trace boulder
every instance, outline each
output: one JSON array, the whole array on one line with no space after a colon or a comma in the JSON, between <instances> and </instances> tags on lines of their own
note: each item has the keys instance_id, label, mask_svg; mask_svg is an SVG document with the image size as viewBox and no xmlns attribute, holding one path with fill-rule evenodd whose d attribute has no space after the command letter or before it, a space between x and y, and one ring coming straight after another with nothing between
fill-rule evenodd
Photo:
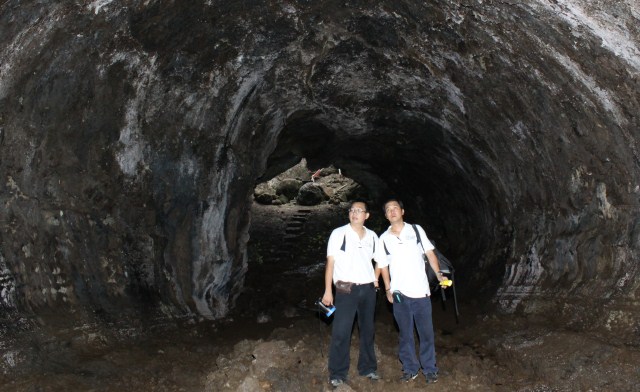
<instances>
[{"instance_id":1,"label":"boulder","mask_svg":"<svg viewBox=\"0 0 640 392\"><path fill-rule=\"evenodd\" d=\"M298 195L299 191L303 184L303 182L299 180L291 178L283 179L283 180L276 184L275 190L277 195L282 195L286 197L286 198L290 200L294 198Z\"/></svg>"},{"instance_id":2,"label":"boulder","mask_svg":"<svg viewBox=\"0 0 640 392\"><path fill-rule=\"evenodd\" d=\"M310 206L319 204L328 199L328 197L322 188L322 187L317 185L313 183L305 183L300 189L298 193L296 198L297 204L306 206Z\"/></svg>"}]
</instances>

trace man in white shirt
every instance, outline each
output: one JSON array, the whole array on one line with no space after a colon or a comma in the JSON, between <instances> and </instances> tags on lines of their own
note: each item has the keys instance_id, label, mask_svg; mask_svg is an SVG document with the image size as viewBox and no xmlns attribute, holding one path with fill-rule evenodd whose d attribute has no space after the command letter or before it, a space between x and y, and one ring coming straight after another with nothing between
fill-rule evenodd
<instances>
[{"instance_id":1,"label":"man in white shirt","mask_svg":"<svg viewBox=\"0 0 640 392\"><path fill-rule=\"evenodd\" d=\"M366 228L364 224L369 215L366 203L359 201L351 203L349 211L349 224L337 228L331 233L328 243L325 276L325 291L321 301L326 305L335 305L328 365L331 385L337 387L346 381L349 368L350 357L349 357L351 337L354 320L357 316L360 339L358 369L359 374L374 381L381 379L377 373L377 363L374 347L374 319L376 296L377 276L373 267L373 256L378 237L374 232ZM336 294L334 299L332 287L335 283Z\"/></svg>"},{"instance_id":2,"label":"man in white shirt","mask_svg":"<svg viewBox=\"0 0 640 392\"><path fill-rule=\"evenodd\" d=\"M399 358L402 364L402 381L410 381L416 378L421 367L428 384L437 381L438 368L436 362L430 291L423 255L426 255L433 270L437 272L438 281L447 280L440 271L439 262L431 244L421 226L405 223L403 219L404 213L402 202L396 199L391 199L384 204L385 216L392 225L380 236L375 254L375 260L383 278L387 300L393 304L393 313L399 328ZM419 355L416 356L414 340L414 326L418 333L419 341Z\"/></svg>"}]
</instances>

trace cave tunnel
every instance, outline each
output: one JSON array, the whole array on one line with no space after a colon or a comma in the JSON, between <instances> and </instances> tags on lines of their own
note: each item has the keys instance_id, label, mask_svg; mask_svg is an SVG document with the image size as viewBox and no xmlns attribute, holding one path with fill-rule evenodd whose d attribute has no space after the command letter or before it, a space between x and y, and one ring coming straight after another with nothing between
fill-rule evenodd
<instances>
[{"instance_id":1,"label":"cave tunnel","mask_svg":"<svg viewBox=\"0 0 640 392\"><path fill-rule=\"evenodd\" d=\"M366 189L375 209L390 195L404 200L408 219L427 226L438 247L456 262L463 296L479 321L532 320L585 335L506 333L474 344L510 373L508 362L527 365L517 351L545 346L539 334L580 347L588 333L603 337L607 358L637 358L640 336L638 316L640 228L638 210L640 189L638 140L640 100L640 9L635 1L539 0L522 3L486 1L220 1L172 2L150 1L79 1L42 6L42 2L10 0L0 3L0 200L0 328L3 380L16 387L15 375L46 354L75 344L30 345L34 336L58 325L58 331L84 331L83 342L97 350L100 341L121 341L128 330L156 329L172 320L224 325L238 309L251 264L249 252L254 187L306 159L310 168L338 167ZM623 379L640 378L636 369L616 362L619 382L598 371L558 375L540 365L523 376L532 387L544 377L554 377L550 387L571 387L633 390ZM481 376L488 389L510 390L507 382ZM473 376L457 373L460 378L449 390L462 390ZM445 362L464 352L467 342L444 353Z\"/></svg>"}]
</instances>

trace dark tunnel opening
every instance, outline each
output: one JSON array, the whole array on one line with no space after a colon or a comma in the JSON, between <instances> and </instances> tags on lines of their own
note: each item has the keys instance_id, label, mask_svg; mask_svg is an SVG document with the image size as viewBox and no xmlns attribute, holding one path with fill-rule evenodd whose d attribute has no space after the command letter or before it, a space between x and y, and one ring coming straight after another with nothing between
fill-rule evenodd
<instances>
[{"instance_id":1,"label":"dark tunnel opening","mask_svg":"<svg viewBox=\"0 0 640 392\"><path fill-rule=\"evenodd\" d=\"M489 184L480 182L477 173L483 169L474 159L474 152L471 147L450 136L437 123L420 119L412 120L387 118L376 123L372 135L343 137L310 113L305 117L293 116L282 130L276 147L268 160L265 174L260 181L270 178L304 157L311 171L332 165L341 168L343 172L365 188L381 231L388 225L380 208L386 198L395 197L404 201L407 221L421 224L442 252L455 262L459 275L465 282L464 291L483 293L488 298L495 293L498 282L486 278L490 276L502 276L505 267L499 250L511 241L507 234L499 232L500 211L495 209L503 196L489 189ZM313 234L328 236L329 232Z\"/></svg>"}]
</instances>

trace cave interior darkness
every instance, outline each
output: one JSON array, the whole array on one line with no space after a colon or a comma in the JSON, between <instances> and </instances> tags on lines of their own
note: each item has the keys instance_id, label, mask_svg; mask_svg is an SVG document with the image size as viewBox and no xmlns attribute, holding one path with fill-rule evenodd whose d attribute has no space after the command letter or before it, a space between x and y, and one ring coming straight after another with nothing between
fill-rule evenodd
<instances>
[{"instance_id":1,"label":"cave interior darkness","mask_svg":"<svg viewBox=\"0 0 640 392\"><path fill-rule=\"evenodd\" d=\"M21 317L71 310L80 322L96 319L104 325L126 313L130 317L189 317L211 321L226 318L244 288L253 189L305 158L310 169L334 165L367 189L376 209L390 195L404 200L407 220L423 224L439 249L456 264L461 298L496 307L486 312L540 314L576 330L604 330L627 342L638 341L640 222L638 211L640 188L638 136L640 125L638 9L636 3L576 0L517 2L471 1L273 1L131 2L124 6L112 1L66 2L43 8L40 2L11 0L0 3L0 52L7 61L0 71L0 168L2 172L0 274L0 310L6 310L5 332Z\"/></svg>"},{"instance_id":2,"label":"cave interior darkness","mask_svg":"<svg viewBox=\"0 0 640 392\"><path fill-rule=\"evenodd\" d=\"M422 224L439 249L454 263L463 324L437 332L437 350L447 372L440 385L450 391L637 390L640 358L640 10L637 0L533 0L524 2L481 0L335 0L70 1L0 0L0 335L0 391L11 390L318 390L327 385L323 337L330 338L328 325L317 323L312 302L320 293L329 229L307 219L303 239L316 247L313 262L297 268L295 254L307 244L280 245L281 214L266 222L264 207L294 210L291 206L256 206L253 199L256 187L305 159L310 170L333 166L365 188L383 227L381 203L390 196L404 201L407 222ZM376 329L381 368L390 378L399 372L392 312L380 311ZM256 228L270 233L270 245L285 249L271 271L251 254ZM376 385L352 379L356 390L415 390L415 386L387 380ZM270 321L254 310L265 306L281 312ZM433 311L437 327L453 322Z\"/></svg>"}]
</instances>

